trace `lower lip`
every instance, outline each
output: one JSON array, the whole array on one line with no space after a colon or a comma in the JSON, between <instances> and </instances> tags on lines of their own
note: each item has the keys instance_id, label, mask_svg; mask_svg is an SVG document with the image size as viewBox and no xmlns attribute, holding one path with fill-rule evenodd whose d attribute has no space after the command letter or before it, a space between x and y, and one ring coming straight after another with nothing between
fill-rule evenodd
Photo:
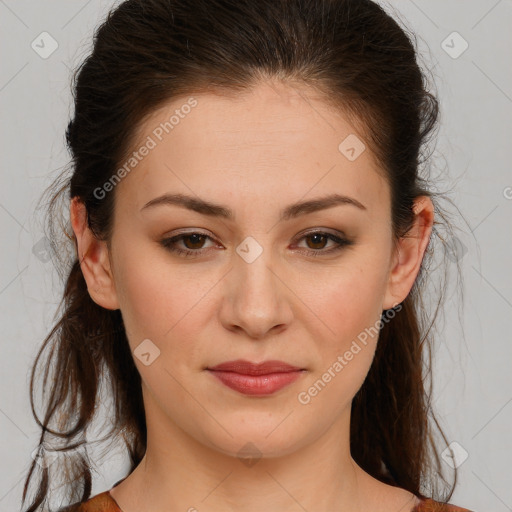
<instances>
[{"instance_id":1,"label":"lower lip","mask_svg":"<svg viewBox=\"0 0 512 512\"><path fill-rule=\"evenodd\" d=\"M273 393L292 383L300 377L304 371L295 371L283 373L275 373L256 376L254 375L241 374L233 372L208 370L209 372L227 386L241 393L248 395L268 395Z\"/></svg>"}]
</instances>

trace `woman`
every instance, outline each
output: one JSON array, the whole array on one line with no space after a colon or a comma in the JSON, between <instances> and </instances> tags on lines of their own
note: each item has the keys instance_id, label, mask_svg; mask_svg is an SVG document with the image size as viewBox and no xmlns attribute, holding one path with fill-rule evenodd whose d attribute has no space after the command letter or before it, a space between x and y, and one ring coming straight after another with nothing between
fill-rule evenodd
<instances>
[{"instance_id":1,"label":"woman","mask_svg":"<svg viewBox=\"0 0 512 512\"><path fill-rule=\"evenodd\" d=\"M435 486L444 477L433 435L424 361L429 329L421 321L420 299L434 235L434 195L420 176L423 147L436 124L439 104L426 87L410 37L380 6L368 0L127 0L114 9L96 33L93 51L77 72L74 115L65 134L73 157L73 174L53 198L49 214L67 185L75 258L67 276L62 316L44 344L55 343L55 373L42 427L41 448L52 446L56 459L44 468L37 495L25 511L32 512L48 502L48 474L65 475L67 510L120 512L197 511L459 511ZM124 438L131 457L131 470L113 488L91 497L91 464L78 451L99 404L99 384L105 380L111 387L111 435ZM35 461L25 483L25 498Z\"/></svg>"}]
</instances>

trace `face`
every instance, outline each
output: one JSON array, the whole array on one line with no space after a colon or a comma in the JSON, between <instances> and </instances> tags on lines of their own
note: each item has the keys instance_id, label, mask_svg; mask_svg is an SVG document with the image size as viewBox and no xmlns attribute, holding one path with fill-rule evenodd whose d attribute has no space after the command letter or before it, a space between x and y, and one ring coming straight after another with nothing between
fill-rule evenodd
<instances>
[{"instance_id":1,"label":"face","mask_svg":"<svg viewBox=\"0 0 512 512\"><path fill-rule=\"evenodd\" d=\"M112 279L111 303L121 310L134 360L142 378L147 409L197 441L226 454L236 454L249 440L266 456L287 454L317 439L335 423L347 421L351 400L363 383L374 355L381 312L403 300L412 286L419 261L409 258L399 274L392 244L389 188L368 148L351 160L338 147L350 135L363 139L340 113L332 110L309 89L266 83L237 98L201 93L175 100L146 118L138 130L139 142L133 151L145 144L148 150L139 151L140 160L115 187L115 216L109 256ZM302 369L296 380L268 395L249 395L227 386L206 369L239 358L254 362L279 360ZM351 199L318 209L315 204L287 211L290 205L325 198L334 194ZM163 200L153 201L165 194L181 194L197 202L195 209ZM221 208L198 207L202 200ZM171 129L166 123L174 113Z\"/></svg>"}]
</instances>

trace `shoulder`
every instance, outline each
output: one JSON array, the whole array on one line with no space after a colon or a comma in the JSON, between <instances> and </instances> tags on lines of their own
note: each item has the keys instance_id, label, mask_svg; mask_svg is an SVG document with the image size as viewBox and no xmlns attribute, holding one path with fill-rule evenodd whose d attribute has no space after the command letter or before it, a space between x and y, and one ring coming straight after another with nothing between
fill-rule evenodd
<instances>
[{"instance_id":1,"label":"shoulder","mask_svg":"<svg viewBox=\"0 0 512 512\"><path fill-rule=\"evenodd\" d=\"M424 498L420 502L411 512L473 512L467 509L459 507L455 505L445 503L433 500L434 499Z\"/></svg>"},{"instance_id":2,"label":"shoulder","mask_svg":"<svg viewBox=\"0 0 512 512\"><path fill-rule=\"evenodd\" d=\"M108 491L105 491L89 499L83 503L75 504L64 509L61 509L60 512L122 512Z\"/></svg>"}]
</instances>

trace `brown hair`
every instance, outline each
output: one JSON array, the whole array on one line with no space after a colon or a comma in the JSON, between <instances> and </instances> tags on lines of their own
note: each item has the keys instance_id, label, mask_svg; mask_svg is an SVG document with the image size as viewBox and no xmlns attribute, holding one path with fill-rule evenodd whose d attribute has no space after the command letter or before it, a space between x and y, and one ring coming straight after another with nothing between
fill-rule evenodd
<instances>
[{"instance_id":1,"label":"brown hair","mask_svg":"<svg viewBox=\"0 0 512 512\"><path fill-rule=\"evenodd\" d=\"M110 12L95 34L93 50L73 75L74 113L65 135L72 157L70 178L61 175L46 192L52 192L47 218L54 259L65 283L58 319L39 351L31 372L30 397L33 414L42 429L39 447L43 452L50 445L63 453L50 467L33 461L24 486L23 500L25 504L32 474L39 465L40 481L28 512L47 506L51 471L64 479L66 503L83 502L91 496L91 468L84 435L100 403L100 384L106 384L112 401L112 426L104 440L122 436L130 456L130 474L143 457L146 447L146 427L140 377L130 351L120 311L104 309L91 300L77 257L76 240L67 223L67 246L59 245L58 200L66 192L65 201L77 196L86 206L88 225L98 239L110 241L115 191L98 200L94 191L110 179L132 149L137 126L153 111L177 96L200 92L234 93L247 91L259 81L275 77L289 84L308 84L323 94L326 101L343 111L364 135L365 142L378 160L391 190L393 239L395 243L408 232L414 219L413 200L422 194L435 200L436 218L446 219L422 174L429 166L428 144L437 126L439 107L418 64L415 38L377 3L367 0L126 0ZM355 461L373 477L421 496L447 501L452 494L456 479L448 496L440 494L436 483L446 484L434 435L434 425L447 441L432 411L431 352L433 342L432 327L440 309L442 294L432 316L421 298L433 276L431 267L441 226L450 231L450 223L436 222L415 284L392 321L383 322L375 357L366 379L353 400L351 422L351 452ZM44 419L40 422L34 408L34 376L44 349L51 348L44 367Z\"/></svg>"}]
</instances>

